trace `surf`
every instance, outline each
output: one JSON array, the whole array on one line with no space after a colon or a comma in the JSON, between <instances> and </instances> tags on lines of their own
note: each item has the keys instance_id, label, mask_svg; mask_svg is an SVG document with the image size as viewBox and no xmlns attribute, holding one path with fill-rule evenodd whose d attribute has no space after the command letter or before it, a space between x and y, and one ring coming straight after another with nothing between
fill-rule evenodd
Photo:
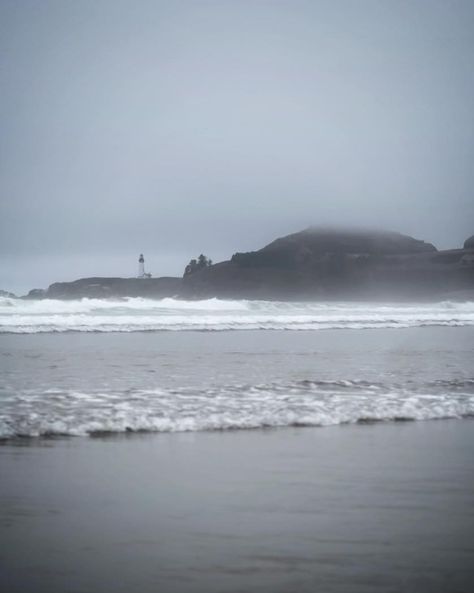
<instances>
[{"instance_id":1,"label":"surf","mask_svg":"<svg viewBox=\"0 0 474 593\"><path fill-rule=\"evenodd\" d=\"M129 298L106 300L86 298L68 301L49 299L34 301L6 298L0 298L0 333L30 334L35 333L181 331L279 330L374 329L382 328L389 329L431 326L457 327L474 325L474 302L460 303L448 302L416 304L345 303L287 302L209 299L197 301L185 301L172 298L157 300L138 298Z\"/></svg>"}]
</instances>

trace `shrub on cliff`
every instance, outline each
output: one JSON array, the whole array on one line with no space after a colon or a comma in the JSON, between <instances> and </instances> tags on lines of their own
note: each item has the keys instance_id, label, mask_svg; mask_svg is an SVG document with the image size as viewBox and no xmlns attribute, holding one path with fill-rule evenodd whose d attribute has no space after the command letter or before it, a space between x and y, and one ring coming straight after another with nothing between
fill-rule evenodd
<instances>
[{"instance_id":1,"label":"shrub on cliff","mask_svg":"<svg viewBox=\"0 0 474 593\"><path fill-rule=\"evenodd\" d=\"M183 276L187 276L205 268L212 266L212 260L208 258L201 253L197 259L191 259L185 269Z\"/></svg>"}]
</instances>

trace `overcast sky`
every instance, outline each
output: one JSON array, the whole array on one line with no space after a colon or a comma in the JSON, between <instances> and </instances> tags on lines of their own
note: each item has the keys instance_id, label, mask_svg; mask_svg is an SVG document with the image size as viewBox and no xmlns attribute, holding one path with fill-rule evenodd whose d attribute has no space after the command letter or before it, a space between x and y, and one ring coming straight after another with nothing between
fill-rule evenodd
<instances>
[{"instance_id":1,"label":"overcast sky","mask_svg":"<svg viewBox=\"0 0 474 593\"><path fill-rule=\"evenodd\" d=\"M50 282L94 275L135 276L139 252L145 253L147 269L155 275L179 275L189 259L203 252L218 261L237 251L257 249L277 237L315 224L358 225L396 230L433 242L439 248L459 246L474 229L474 1L426 0L230 1L0 0L0 288L23 292L35 286L46 287Z\"/></svg>"}]
</instances>

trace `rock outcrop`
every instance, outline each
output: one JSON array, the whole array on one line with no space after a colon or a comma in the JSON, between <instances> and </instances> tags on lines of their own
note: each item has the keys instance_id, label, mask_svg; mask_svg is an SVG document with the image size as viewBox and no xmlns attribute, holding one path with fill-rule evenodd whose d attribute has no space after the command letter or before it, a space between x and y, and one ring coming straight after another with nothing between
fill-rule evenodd
<instances>
[{"instance_id":1,"label":"rock outcrop","mask_svg":"<svg viewBox=\"0 0 474 593\"><path fill-rule=\"evenodd\" d=\"M311 261L329 255L335 256L342 255L349 255L355 257L407 255L436 252L436 248L431 244L395 232L353 231L346 231L326 229L309 228L303 231L280 238L258 251L246 253L237 253L233 256L231 261L245 266L264 266L291 267L305 265Z\"/></svg>"},{"instance_id":2,"label":"rock outcrop","mask_svg":"<svg viewBox=\"0 0 474 593\"><path fill-rule=\"evenodd\" d=\"M467 250L474 250L474 235L471 235L464 243L464 249Z\"/></svg>"},{"instance_id":3,"label":"rock outcrop","mask_svg":"<svg viewBox=\"0 0 474 593\"><path fill-rule=\"evenodd\" d=\"M463 261L464 250L455 250L439 253L433 245L402 234L390 232L341 230L309 228L303 231L276 240L258 251L234 254L230 261L220 263L184 279L183 294L189 298L216 296L230 298L297 299L351 299L436 298L437 294L474 288L474 268Z\"/></svg>"},{"instance_id":4,"label":"rock outcrop","mask_svg":"<svg viewBox=\"0 0 474 593\"><path fill-rule=\"evenodd\" d=\"M92 298L142 297L147 298L162 298L175 296L180 292L182 280L179 278L168 277L156 278L111 278L95 277L93 278L85 278L70 282L60 282L52 284L44 293L41 298L63 299Z\"/></svg>"}]
</instances>

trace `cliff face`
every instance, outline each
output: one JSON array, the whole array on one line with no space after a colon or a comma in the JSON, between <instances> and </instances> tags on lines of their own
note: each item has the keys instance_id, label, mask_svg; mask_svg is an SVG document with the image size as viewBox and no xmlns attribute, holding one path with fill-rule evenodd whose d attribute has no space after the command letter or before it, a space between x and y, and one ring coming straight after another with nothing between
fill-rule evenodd
<instances>
[{"instance_id":1,"label":"cliff face","mask_svg":"<svg viewBox=\"0 0 474 593\"><path fill-rule=\"evenodd\" d=\"M215 265L184 280L183 291L185 296L196 297L213 296L247 298L309 299L314 298L366 299L375 298L425 298L449 292L474 288L474 267L465 261L465 250L438 252L433 245L398 233L362 231L347 231L310 228L276 240L258 251L234 254L230 261Z\"/></svg>"}]
</instances>

